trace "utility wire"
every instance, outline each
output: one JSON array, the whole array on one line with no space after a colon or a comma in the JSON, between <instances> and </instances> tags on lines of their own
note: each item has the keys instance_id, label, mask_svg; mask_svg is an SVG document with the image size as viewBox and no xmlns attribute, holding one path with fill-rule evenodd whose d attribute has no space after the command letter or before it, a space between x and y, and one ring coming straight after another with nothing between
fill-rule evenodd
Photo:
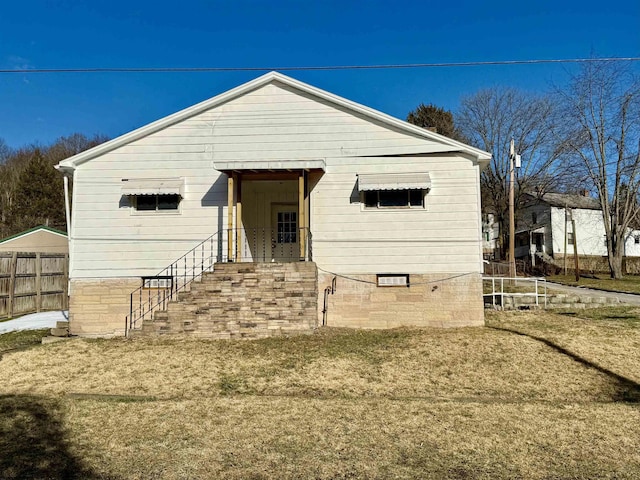
<instances>
[{"instance_id":1,"label":"utility wire","mask_svg":"<svg viewBox=\"0 0 640 480\"><path fill-rule=\"evenodd\" d=\"M606 58L541 59L461 62L423 63L395 64L361 65L302 66L260 67L154 67L147 68L141 67L120 67L80 68L36 68L0 69L0 74L19 73L23 74L30 73L173 73L196 72L230 72L253 71L311 71L397 69L454 67L489 66L514 65L548 64L608 62L633 62L640 61L640 57L610 57Z\"/></svg>"}]
</instances>

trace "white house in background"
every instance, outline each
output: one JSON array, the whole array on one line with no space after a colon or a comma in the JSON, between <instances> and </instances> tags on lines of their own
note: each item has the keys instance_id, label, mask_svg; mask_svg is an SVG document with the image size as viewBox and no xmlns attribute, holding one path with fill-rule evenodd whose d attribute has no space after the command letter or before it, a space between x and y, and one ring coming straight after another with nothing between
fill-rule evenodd
<instances>
[{"instance_id":1,"label":"white house in background","mask_svg":"<svg viewBox=\"0 0 640 480\"><path fill-rule=\"evenodd\" d=\"M498 247L499 225L495 220L495 216L490 213L485 213L483 216L482 230L483 240L483 252L485 259L495 259Z\"/></svg>"},{"instance_id":2,"label":"white house in background","mask_svg":"<svg viewBox=\"0 0 640 480\"><path fill-rule=\"evenodd\" d=\"M525 257L539 252L552 256L564 257L566 241L566 255L574 255L572 217L576 226L576 240L578 255L589 256L608 256L602 211L598 200L589 196L585 191L583 194L562 194L558 193L526 194L524 206L521 211L516 232L516 257ZM625 256L640 256L640 232L630 231L625 243Z\"/></svg>"},{"instance_id":3,"label":"white house in background","mask_svg":"<svg viewBox=\"0 0 640 480\"><path fill-rule=\"evenodd\" d=\"M142 317L146 307L173 309L154 300L180 285L183 268L199 278L197 269L229 272L225 278L262 283L259 276L271 268L312 268L314 283L312 318L305 318L291 329L312 328L319 324L373 328L413 325L451 326L483 324L482 285L482 228L479 175L490 159L488 153L415 126L278 73L272 72L224 93L65 160L56 167L74 182L70 238L70 326L72 334L105 336L120 335L152 321L149 315ZM270 333L286 332L291 325L261 311L260 301L237 306L244 316L243 329L262 326ZM285 290L298 281L294 272L269 281L283 281ZM281 315L299 318L304 314L288 304ZM227 301L234 302L234 288L221 293L212 287L210 295L228 295ZM269 308L282 308L286 295L276 296ZM191 314L203 313L194 307Z\"/></svg>"}]
</instances>

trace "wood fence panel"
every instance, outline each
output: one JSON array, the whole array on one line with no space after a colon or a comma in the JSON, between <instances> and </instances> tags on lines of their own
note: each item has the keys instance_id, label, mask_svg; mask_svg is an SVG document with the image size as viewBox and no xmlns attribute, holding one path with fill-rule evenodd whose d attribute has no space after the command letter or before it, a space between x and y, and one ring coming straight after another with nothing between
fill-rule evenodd
<instances>
[{"instance_id":1,"label":"wood fence panel","mask_svg":"<svg viewBox=\"0 0 640 480\"><path fill-rule=\"evenodd\" d=\"M9 318L18 315L43 311L68 309L68 298L67 294L68 282L68 254L55 253L0 252L0 318Z\"/></svg>"}]
</instances>

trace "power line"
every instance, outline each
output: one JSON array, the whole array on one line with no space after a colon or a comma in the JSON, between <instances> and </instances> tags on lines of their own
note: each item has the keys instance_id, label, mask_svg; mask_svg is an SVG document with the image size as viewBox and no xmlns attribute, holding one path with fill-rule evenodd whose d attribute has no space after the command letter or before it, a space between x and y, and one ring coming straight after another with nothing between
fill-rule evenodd
<instances>
[{"instance_id":1,"label":"power line","mask_svg":"<svg viewBox=\"0 0 640 480\"><path fill-rule=\"evenodd\" d=\"M425 63L393 64L363 65L300 66L260 67L155 67L148 68L140 67L118 67L80 68L36 68L0 69L0 74L19 73L23 74L30 73L174 73L197 72L230 72L253 71L310 71L398 69L459 67L520 65L543 64L588 63L597 62L633 62L640 61L640 57L610 57L606 58L541 59L485 61L457 62Z\"/></svg>"}]
</instances>

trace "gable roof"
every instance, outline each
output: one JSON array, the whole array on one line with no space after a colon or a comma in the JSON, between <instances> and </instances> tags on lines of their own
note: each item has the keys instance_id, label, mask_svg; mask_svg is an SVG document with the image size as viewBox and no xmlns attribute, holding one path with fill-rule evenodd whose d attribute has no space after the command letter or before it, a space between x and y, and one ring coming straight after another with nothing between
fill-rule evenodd
<instances>
[{"instance_id":1,"label":"gable roof","mask_svg":"<svg viewBox=\"0 0 640 480\"><path fill-rule=\"evenodd\" d=\"M42 231L48 232L57 235L62 236L66 238L67 234L64 232L47 226L39 226L23 231L0 240L0 244L20 238L26 236Z\"/></svg>"},{"instance_id":2,"label":"gable roof","mask_svg":"<svg viewBox=\"0 0 640 480\"><path fill-rule=\"evenodd\" d=\"M537 199L553 207L566 208L572 208L594 210L602 210L598 200L592 197L576 194L546 193L539 195L529 193L528 195L534 199Z\"/></svg>"},{"instance_id":3,"label":"gable roof","mask_svg":"<svg viewBox=\"0 0 640 480\"><path fill-rule=\"evenodd\" d=\"M462 152L469 155L482 165L488 164L492 154L414 125L360 104L351 101L307 84L277 72L270 72L264 75L221 94L146 125L114 139L61 161L56 167L58 170L71 171L81 164L99 156L203 112L271 83L280 83L299 91L329 102L347 110L401 131L440 143L451 148L450 152Z\"/></svg>"}]
</instances>

